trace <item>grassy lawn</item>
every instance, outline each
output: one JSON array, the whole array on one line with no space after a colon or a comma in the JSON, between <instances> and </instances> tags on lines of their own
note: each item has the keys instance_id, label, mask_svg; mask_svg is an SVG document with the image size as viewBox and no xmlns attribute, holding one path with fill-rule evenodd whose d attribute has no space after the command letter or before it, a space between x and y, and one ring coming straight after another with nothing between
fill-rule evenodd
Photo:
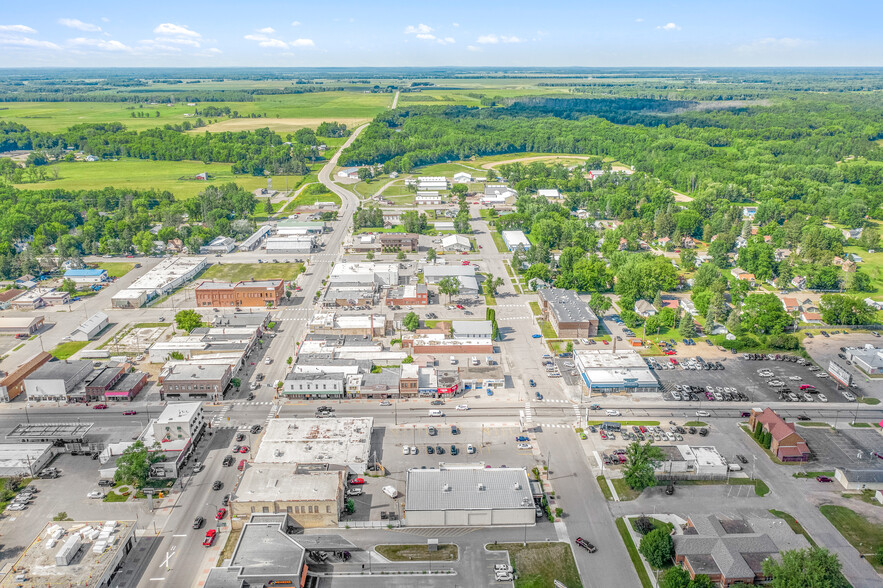
<instances>
[{"instance_id":1,"label":"grassy lawn","mask_svg":"<svg viewBox=\"0 0 883 588\"><path fill-rule=\"evenodd\" d=\"M810 544L815 547L816 543L797 520L791 515L785 512L773 509L770 509L770 513L779 518L784 519L794 533L803 535Z\"/></svg>"},{"instance_id":2,"label":"grassy lawn","mask_svg":"<svg viewBox=\"0 0 883 588\"><path fill-rule=\"evenodd\" d=\"M831 427L830 423L818 422L807 421L805 422L801 422L795 423L799 426L806 427Z\"/></svg>"},{"instance_id":3,"label":"grassy lawn","mask_svg":"<svg viewBox=\"0 0 883 588\"><path fill-rule=\"evenodd\" d=\"M496 302L495 297L489 294L486 293L482 296L484 296L485 300L487 306L495 306Z\"/></svg>"},{"instance_id":4,"label":"grassy lawn","mask_svg":"<svg viewBox=\"0 0 883 588\"><path fill-rule=\"evenodd\" d=\"M69 358L88 344L88 341L72 341L68 342L62 343L49 352L52 356L60 360L64 360Z\"/></svg>"},{"instance_id":5,"label":"grassy lawn","mask_svg":"<svg viewBox=\"0 0 883 588\"><path fill-rule=\"evenodd\" d=\"M683 427L706 427L707 423L700 421L689 421L684 423Z\"/></svg>"},{"instance_id":6,"label":"grassy lawn","mask_svg":"<svg viewBox=\"0 0 883 588\"><path fill-rule=\"evenodd\" d=\"M621 426L659 426L660 421L649 420L635 421L629 421L615 420L611 421L607 420L602 422L611 422L620 423ZM587 426L597 426L601 425L602 421L588 421Z\"/></svg>"},{"instance_id":7,"label":"grassy lawn","mask_svg":"<svg viewBox=\"0 0 883 588\"><path fill-rule=\"evenodd\" d=\"M859 493L847 492L841 493L841 497L849 499L857 499L862 501L868 504L878 507L882 505L875 499L875 490L864 490Z\"/></svg>"},{"instance_id":8,"label":"grassy lawn","mask_svg":"<svg viewBox=\"0 0 883 588\"><path fill-rule=\"evenodd\" d=\"M623 478L612 478L611 481L621 501L631 501L636 499L640 496L641 492L633 490L628 486Z\"/></svg>"},{"instance_id":9,"label":"grassy lawn","mask_svg":"<svg viewBox=\"0 0 883 588\"><path fill-rule=\"evenodd\" d=\"M860 397L856 400L860 403L866 404L869 405L876 405L880 404L880 399L879 399L872 397Z\"/></svg>"},{"instance_id":10,"label":"grassy lawn","mask_svg":"<svg viewBox=\"0 0 883 588\"><path fill-rule=\"evenodd\" d=\"M277 263L243 264L226 263L212 265L202 274L201 278L233 282L253 279L257 280L274 279L292 280L304 270L303 264L295 263Z\"/></svg>"},{"instance_id":11,"label":"grassy lawn","mask_svg":"<svg viewBox=\"0 0 883 588\"><path fill-rule=\"evenodd\" d=\"M233 182L249 191L266 186L266 178L232 173L230 163L205 163L198 161L153 161L145 159L121 158L117 161L77 162L63 162L50 165L47 170L51 176L57 168L59 175L59 180L16 185L21 189L49 189L84 190L102 186L140 190L167 190L182 199L191 198L203 191L208 184L218 185ZM286 181L295 185L301 180L301 176L273 176L274 186L284 186ZM210 174L210 181L200 181L189 179L204 171Z\"/></svg>"},{"instance_id":12,"label":"grassy lawn","mask_svg":"<svg viewBox=\"0 0 883 588\"><path fill-rule=\"evenodd\" d=\"M13 348L12 351L17 351L23 347L26 344L22 343Z\"/></svg>"},{"instance_id":13,"label":"grassy lawn","mask_svg":"<svg viewBox=\"0 0 883 588\"><path fill-rule=\"evenodd\" d=\"M666 533L670 533L673 529L673 524L671 523L661 521L652 517L647 517L653 526L651 530L664 529ZM637 518L631 518L629 520L634 531L640 533L638 529L636 524Z\"/></svg>"},{"instance_id":14,"label":"grassy lawn","mask_svg":"<svg viewBox=\"0 0 883 588\"><path fill-rule=\"evenodd\" d=\"M172 324L168 322L146 322L144 323L139 323L135 324L133 328L150 328L167 327Z\"/></svg>"},{"instance_id":15,"label":"grassy lawn","mask_svg":"<svg viewBox=\"0 0 883 588\"><path fill-rule=\"evenodd\" d=\"M613 500L613 496L611 491L607 483L605 475L598 475L596 478L597 481L602 493L606 500Z\"/></svg>"},{"instance_id":16,"label":"grassy lawn","mask_svg":"<svg viewBox=\"0 0 883 588\"><path fill-rule=\"evenodd\" d=\"M458 547L454 544L439 544L437 552L429 552L427 544L402 544L400 545L377 545L374 550L384 557L391 561L454 561L458 559Z\"/></svg>"},{"instance_id":17,"label":"grassy lawn","mask_svg":"<svg viewBox=\"0 0 883 588\"><path fill-rule=\"evenodd\" d=\"M504 242L502 236L498 233L492 230L491 235L495 245L497 248L498 252L503 253L507 253L508 249Z\"/></svg>"},{"instance_id":18,"label":"grassy lawn","mask_svg":"<svg viewBox=\"0 0 883 588\"><path fill-rule=\"evenodd\" d=\"M241 529L235 530L236 529L231 529L224 546L219 556L217 566L222 565L223 561L232 557L232 555L241 533Z\"/></svg>"},{"instance_id":19,"label":"grassy lawn","mask_svg":"<svg viewBox=\"0 0 883 588\"><path fill-rule=\"evenodd\" d=\"M843 248L845 253L852 253L859 256L864 260L859 265L861 270L871 277L871 284L877 291L871 295L876 299L883 291L883 251L878 249L872 254L865 250L855 246L847 246Z\"/></svg>"},{"instance_id":20,"label":"grassy lawn","mask_svg":"<svg viewBox=\"0 0 883 588\"><path fill-rule=\"evenodd\" d=\"M106 270L109 277L114 277L118 278L123 276L133 269L134 269L135 263L121 262L100 262L102 263L95 264L97 268Z\"/></svg>"},{"instance_id":21,"label":"grassy lawn","mask_svg":"<svg viewBox=\"0 0 883 588\"><path fill-rule=\"evenodd\" d=\"M883 543L883 525L872 524L864 517L848 508L834 505L824 505L820 507L820 512L825 516L847 541L861 553L865 554L868 561L873 563L875 558L867 556L874 554ZM879 573L883 567L875 565Z\"/></svg>"},{"instance_id":22,"label":"grassy lawn","mask_svg":"<svg viewBox=\"0 0 883 588\"><path fill-rule=\"evenodd\" d=\"M652 588L653 585L642 560L629 532L623 518L617 518L615 522L616 526L628 552L629 556L641 582L642 588Z\"/></svg>"},{"instance_id":23,"label":"grassy lawn","mask_svg":"<svg viewBox=\"0 0 883 588\"><path fill-rule=\"evenodd\" d=\"M104 502L126 502L130 497L130 495L125 495L119 494L115 492L108 492L104 498Z\"/></svg>"},{"instance_id":24,"label":"grassy lawn","mask_svg":"<svg viewBox=\"0 0 883 588\"><path fill-rule=\"evenodd\" d=\"M863 422L857 422L853 423L850 423L850 426L857 428L872 428L873 425L869 423Z\"/></svg>"},{"instance_id":25,"label":"grassy lawn","mask_svg":"<svg viewBox=\"0 0 883 588\"><path fill-rule=\"evenodd\" d=\"M762 497L769 493L770 489L763 481L758 479L752 480L748 478L730 478L727 480L678 480L676 485L745 485L754 486L756 495Z\"/></svg>"},{"instance_id":26,"label":"grassy lawn","mask_svg":"<svg viewBox=\"0 0 883 588\"><path fill-rule=\"evenodd\" d=\"M819 476L825 476L833 478L835 476L834 471L809 471L807 472L798 472L791 475L795 478L799 478L814 479Z\"/></svg>"},{"instance_id":27,"label":"grassy lawn","mask_svg":"<svg viewBox=\"0 0 883 588\"><path fill-rule=\"evenodd\" d=\"M542 320L537 320L542 334L546 339L557 339L557 334L552 326L549 322Z\"/></svg>"},{"instance_id":28,"label":"grassy lawn","mask_svg":"<svg viewBox=\"0 0 883 588\"><path fill-rule=\"evenodd\" d=\"M536 316L540 316L542 313L541 309L538 302L534 301L529 301L529 305L535 317Z\"/></svg>"},{"instance_id":29,"label":"grassy lawn","mask_svg":"<svg viewBox=\"0 0 883 588\"><path fill-rule=\"evenodd\" d=\"M558 542L546 542L542 543L528 543L526 546L520 543L487 544L486 549L493 551L508 551L511 563L518 576L514 583L515 588L555 588L554 581L558 580L569 588L581 588L582 585L570 545Z\"/></svg>"},{"instance_id":30,"label":"grassy lawn","mask_svg":"<svg viewBox=\"0 0 883 588\"><path fill-rule=\"evenodd\" d=\"M374 227L368 227L356 230L353 234L371 233L375 234L380 233L402 233L406 232L404 225L397 225L388 228Z\"/></svg>"}]
</instances>

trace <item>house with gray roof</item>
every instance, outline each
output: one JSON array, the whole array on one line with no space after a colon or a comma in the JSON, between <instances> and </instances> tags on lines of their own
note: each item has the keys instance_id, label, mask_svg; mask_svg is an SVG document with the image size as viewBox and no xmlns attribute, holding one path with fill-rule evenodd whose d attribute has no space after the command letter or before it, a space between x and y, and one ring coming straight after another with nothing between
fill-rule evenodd
<instances>
[{"instance_id":1,"label":"house with gray roof","mask_svg":"<svg viewBox=\"0 0 883 588\"><path fill-rule=\"evenodd\" d=\"M801 535L796 534L777 517L763 518L759 517L732 519L711 515L690 516L682 534L677 534L673 536L676 563L681 565L690 573L691 579L700 574L707 575L711 581L725 587L736 583L751 584L765 582L762 565L767 558L780 558L780 552L809 547L807 540Z\"/></svg>"}]
</instances>

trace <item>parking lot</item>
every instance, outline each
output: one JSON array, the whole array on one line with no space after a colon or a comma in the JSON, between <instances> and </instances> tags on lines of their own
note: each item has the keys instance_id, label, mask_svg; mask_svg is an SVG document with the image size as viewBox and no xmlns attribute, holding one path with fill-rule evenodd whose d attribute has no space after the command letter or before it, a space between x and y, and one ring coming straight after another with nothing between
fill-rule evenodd
<instances>
[{"instance_id":1,"label":"parking lot","mask_svg":"<svg viewBox=\"0 0 883 588\"><path fill-rule=\"evenodd\" d=\"M372 435L372 460L376 450L376 459L387 470L387 477L362 476L366 483L360 486L363 491L362 495L352 497L356 506L355 514L346 518L347 521L388 520L390 512L399 517L403 508L407 470L411 468L429 468L438 467L440 463L467 464L481 463L496 467L525 467L529 470L536 466L533 446L528 449L517 449L516 436L522 434L517 426L455 425L460 433L452 434L452 425L440 421L436 423L414 424L374 428ZM398 490L399 496L396 501L381 491L384 486L393 486ZM467 454L467 447L470 443L475 449L475 454ZM457 448L459 454L451 455L451 444ZM430 436L429 427L435 427L437 433ZM445 453L438 455L437 446L441 446ZM426 448L431 445L434 452L430 455ZM410 454L405 455L403 449L407 445ZM411 452L412 446L417 448L417 454Z\"/></svg>"},{"instance_id":2,"label":"parking lot","mask_svg":"<svg viewBox=\"0 0 883 588\"><path fill-rule=\"evenodd\" d=\"M876 469L883 468L883 461L872 454L876 452L883 455L883 438L877 431L856 429L839 429L835 431L826 427L800 427L799 432L806 440L816 459L811 463L818 464L818 468L813 465L813 469L827 470L836 468L869 469Z\"/></svg>"},{"instance_id":3,"label":"parking lot","mask_svg":"<svg viewBox=\"0 0 883 588\"><path fill-rule=\"evenodd\" d=\"M724 369L710 370L686 370L679 366L674 369L654 370L664 389L663 398L667 400L673 400L671 393L675 385L708 386L733 388L749 397L750 402L776 402L780 400L777 390L785 387L801 396L799 386L804 384L813 385L817 391L825 396L829 404L848 402L841 393L837 391L835 383L829 378L819 378L814 375L824 371L814 372L810 371L807 366L793 362L770 360L745 360L741 355L718 358ZM758 370L767 370L773 373L773 377L763 377L758 374ZM766 382L777 379L783 382L784 386L771 386ZM660 364L670 363L668 357L656 358ZM677 356L678 363L683 363L685 356ZM705 395L700 395L701 400L706 401ZM813 395L815 402L819 401L817 396Z\"/></svg>"}]
</instances>

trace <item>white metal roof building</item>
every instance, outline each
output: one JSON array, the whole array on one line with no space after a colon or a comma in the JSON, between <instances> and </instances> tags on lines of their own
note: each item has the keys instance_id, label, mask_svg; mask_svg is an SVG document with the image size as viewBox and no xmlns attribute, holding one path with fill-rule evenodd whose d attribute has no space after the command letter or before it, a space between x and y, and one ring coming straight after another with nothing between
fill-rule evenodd
<instances>
[{"instance_id":1,"label":"white metal roof building","mask_svg":"<svg viewBox=\"0 0 883 588\"><path fill-rule=\"evenodd\" d=\"M354 474L365 474L369 455L373 417L361 417L359 418L331 418L327 419L293 418L272 419L268 424L254 461L256 463L302 463L323 464L347 466Z\"/></svg>"},{"instance_id":2,"label":"white metal roof building","mask_svg":"<svg viewBox=\"0 0 883 588\"><path fill-rule=\"evenodd\" d=\"M167 294L189 281L199 273L207 264L207 257L173 257L162 260L152 269L132 283L127 289L137 291L141 290L147 292L147 297L159 296Z\"/></svg>"},{"instance_id":3,"label":"white metal roof building","mask_svg":"<svg viewBox=\"0 0 883 588\"><path fill-rule=\"evenodd\" d=\"M628 349L621 350L603 349L581 349L574 351L575 363L590 394L594 392L604 392L613 393L617 392L646 393L659 391L659 383L655 376L649 369L642 357L635 351Z\"/></svg>"},{"instance_id":4,"label":"white metal roof building","mask_svg":"<svg viewBox=\"0 0 883 588\"><path fill-rule=\"evenodd\" d=\"M531 243L522 231L515 230L513 231L502 231L502 237L509 251L513 251L520 247L526 250L531 249Z\"/></svg>"},{"instance_id":5,"label":"white metal roof building","mask_svg":"<svg viewBox=\"0 0 883 588\"><path fill-rule=\"evenodd\" d=\"M240 251L250 251L259 248L263 242L271 232L272 228L268 225L263 225L257 229L254 233L241 243L239 247Z\"/></svg>"},{"instance_id":6,"label":"white metal roof building","mask_svg":"<svg viewBox=\"0 0 883 588\"><path fill-rule=\"evenodd\" d=\"M108 326L109 318L107 314L101 311L98 311L74 330L70 337L74 341L88 341L100 333L104 328Z\"/></svg>"},{"instance_id":7,"label":"white metal roof building","mask_svg":"<svg viewBox=\"0 0 883 588\"><path fill-rule=\"evenodd\" d=\"M44 468L55 454L53 450L53 443L0 443L0 476L9 477L20 475L31 477Z\"/></svg>"},{"instance_id":8,"label":"white metal roof building","mask_svg":"<svg viewBox=\"0 0 883 588\"><path fill-rule=\"evenodd\" d=\"M333 285L342 284L357 284L388 287L398 285L399 279L399 264L381 263L356 263L341 263L335 264L328 281Z\"/></svg>"},{"instance_id":9,"label":"white metal roof building","mask_svg":"<svg viewBox=\"0 0 883 588\"><path fill-rule=\"evenodd\" d=\"M486 468L481 464L459 467L443 466L437 469L409 469L406 477L405 521L409 527L437 526L533 525L536 519L534 503L526 468Z\"/></svg>"},{"instance_id":10,"label":"white metal roof building","mask_svg":"<svg viewBox=\"0 0 883 588\"><path fill-rule=\"evenodd\" d=\"M448 235L443 237L441 242L442 248L446 251L471 251L471 243L467 237L460 235Z\"/></svg>"}]
</instances>

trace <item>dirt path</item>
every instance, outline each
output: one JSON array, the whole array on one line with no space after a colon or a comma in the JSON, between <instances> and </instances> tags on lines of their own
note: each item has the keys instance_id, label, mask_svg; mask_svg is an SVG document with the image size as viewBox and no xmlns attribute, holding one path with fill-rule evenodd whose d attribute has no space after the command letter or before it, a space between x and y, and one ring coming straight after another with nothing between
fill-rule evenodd
<instances>
[{"instance_id":1,"label":"dirt path","mask_svg":"<svg viewBox=\"0 0 883 588\"><path fill-rule=\"evenodd\" d=\"M394 109L397 107L397 103L399 98L400 92L396 91L394 98L390 107L390 109Z\"/></svg>"},{"instance_id":2,"label":"dirt path","mask_svg":"<svg viewBox=\"0 0 883 588\"><path fill-rule=\"evenodd\" d=\"M670 188L670 190L675 196L675 202L692 202L693 198L686 195L682 193L676 191Z\"/></svg>"},{"instance_id":3,"label":"dirt path","mask_svg":"<svg viewBox=\"0 0 883 588\"><path fill-rule=\"evenodd\" d=\"M552 155L550 156L531 156L496 162L482 164L482 169L492 169L499 165L530 161L542 160L571 159L575 159L586 160L590 158L588 156L570 155Z\"/></svg>"}]
</instances>

